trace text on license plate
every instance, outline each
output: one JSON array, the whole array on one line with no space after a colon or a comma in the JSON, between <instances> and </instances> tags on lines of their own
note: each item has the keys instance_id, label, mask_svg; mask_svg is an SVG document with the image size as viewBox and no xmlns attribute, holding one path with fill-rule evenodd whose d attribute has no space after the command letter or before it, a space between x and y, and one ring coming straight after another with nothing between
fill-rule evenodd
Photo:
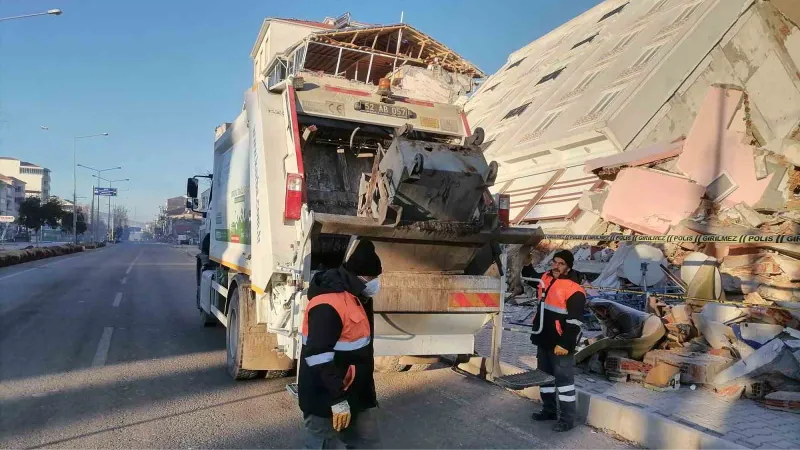
<instances>
[{"instance_id":1,"label":"text on license plate","mask_svg":"<svg viewBox=\"0 0 800 450\"><path fill-rule=\"evenodd\" d=\"M397 117L406 118L408 117L408 110L406 107L402 107L371 102L362 101L360 104L360 110L364 112L375 114Z\"/></svg>"}]
</instances>

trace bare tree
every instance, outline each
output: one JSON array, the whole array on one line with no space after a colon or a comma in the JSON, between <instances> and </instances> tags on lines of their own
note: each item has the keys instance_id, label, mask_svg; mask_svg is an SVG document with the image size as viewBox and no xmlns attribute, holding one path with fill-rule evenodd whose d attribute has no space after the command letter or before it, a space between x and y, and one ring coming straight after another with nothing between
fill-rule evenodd
<instances>
[{"instance_id":1,"label":"bare tree","mask_svg":"<svg viewBox=\"0 0 800 450\"><path fill-rule=\"evenodd\" d=\"M114 206L112 214L113 219L113 223L115 227L124 227L128 226L129 219L128 216L128 210L126 207L119 205Z\"/></svg>"}]
</instances>

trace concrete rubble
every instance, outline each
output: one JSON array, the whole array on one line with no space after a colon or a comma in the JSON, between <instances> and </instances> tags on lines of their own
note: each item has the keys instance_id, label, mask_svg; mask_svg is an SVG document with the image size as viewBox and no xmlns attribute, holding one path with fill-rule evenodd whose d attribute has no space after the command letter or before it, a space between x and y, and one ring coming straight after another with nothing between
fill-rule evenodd
<instances>
[{"instance_id":1,"label":"concrete rubble","mask_svg":"<svg viewBox=\"0 0 800 450\"><path fill-rule=\"evenodd\" d=\"M774 409L797 412L800 408L800 246L796 241L767 239L745 242L707 243L701 239L691 242L666 240L651 244L663 252L665 279L649 287L651 297L632 304L642 294L630 295L630 290L642 290L636 280L626 278L625 264L635 244L611 241L575 244L575 241L542 241L529 264L538 275L547 270L555 250L566 248L572 250L589 299L584 337L575 360L584 372L604 375L614 382L639 383L658 392L681 388L682 383L710 391L729 402L745 396ZM800 236L800 129L772 142L758 142L759 133L750 117L749 94L739 87L710 86L689 133L672 142L588 161L584 170L601 178L603 184L583 194L570 226L572 234L672 235L685 236L721 235L726 236ZM644 329L639 336L610 336L608 323L601 323L592 308L599 302L620 302L659 319L663 328L643 345ZM512 287L509 292L523 292Z\"/></svg>"}]
</instances>

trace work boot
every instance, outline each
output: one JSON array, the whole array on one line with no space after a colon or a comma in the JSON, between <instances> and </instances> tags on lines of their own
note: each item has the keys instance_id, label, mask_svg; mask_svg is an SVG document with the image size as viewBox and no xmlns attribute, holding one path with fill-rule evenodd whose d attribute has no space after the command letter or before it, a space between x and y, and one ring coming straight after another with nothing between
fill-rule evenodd
<instances>
[{"instance_id":1,"label":"work boot","mask_svg":"<svg viewBox=\"0 0 800 450\"><path fill-rule=\"evenodd\" d=\"M532 414L532 419L535 421L539 421L556 420L557 418L557 414L553 412L541 411Z\"/></svg>"},{"instance_id":2,"label":"work boot","mask_svg":"<svg viewBox=\"0 0 800 450\"><path fill-rule=\"evenodd\" d=\"M570 430L575 427L575 423L574 422L570 422L563 420L558 420L558 422L553 426L553 430L556 432L565 432Z\"/></svg>"}]
</instances>

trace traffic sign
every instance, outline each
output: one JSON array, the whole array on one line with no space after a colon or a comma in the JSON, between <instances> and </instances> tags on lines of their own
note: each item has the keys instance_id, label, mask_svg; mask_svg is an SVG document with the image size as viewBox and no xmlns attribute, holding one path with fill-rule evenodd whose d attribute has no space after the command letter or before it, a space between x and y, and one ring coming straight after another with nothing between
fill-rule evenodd
<instances>
[{"instance_id":1,"label":"traffic sign","mask_svg":"<svg viewBox=\"0 0 800 450\"><path fill-rule=\"evenodd\" d=\"M10 223L14 222L15 218L12 216L0 216L0 223Z\"/></svg>"},{"instance_id":2,"label":"traffic sign","mask_svg":"<svg viewBox=\"0 0 800 450\"><path fill-rule=\"evenodd\" d=\"M100 196L117 196L117 190L118 189L114 188L94 187L94 194Z\"/></svg>"}]
</instances>

